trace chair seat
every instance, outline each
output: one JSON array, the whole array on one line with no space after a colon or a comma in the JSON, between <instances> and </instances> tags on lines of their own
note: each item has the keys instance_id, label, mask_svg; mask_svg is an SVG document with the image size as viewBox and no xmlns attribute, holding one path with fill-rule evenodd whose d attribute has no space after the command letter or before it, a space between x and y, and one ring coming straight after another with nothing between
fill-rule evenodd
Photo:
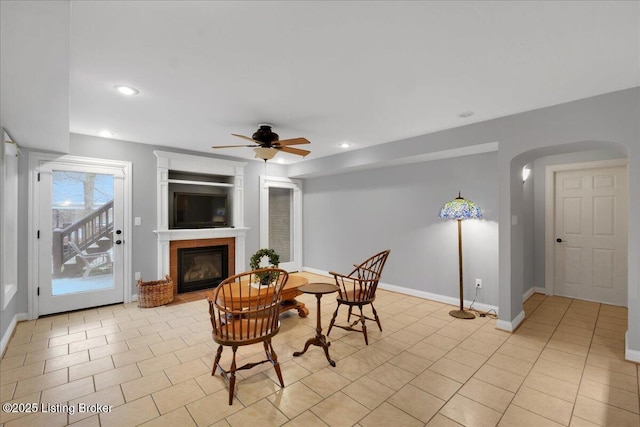
<instances>
[{"instance_id":1,"label":"chair seat","mask_svg":"<svg viewBox=\"0 0 640 427\"><path fill-rule=\"evenodd\" d=\"M367 298L366 293L361 290L357 290L353 291L352 290L345 292L341 292L337 299L346 304L367 304L373 302L376 298Z\"/></svg>"}]
</instances>

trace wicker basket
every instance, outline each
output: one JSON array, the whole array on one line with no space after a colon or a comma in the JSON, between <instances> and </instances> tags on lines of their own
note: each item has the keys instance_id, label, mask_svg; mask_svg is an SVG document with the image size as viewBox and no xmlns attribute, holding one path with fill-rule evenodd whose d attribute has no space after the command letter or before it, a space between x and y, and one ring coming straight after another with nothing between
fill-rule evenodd
<instances>
[{"instance_id":1,"label":"wicker basket","mask_svg":"<svg viewBox=\"0 0 640 427\"><path fill-rule=\"evenodd\" d=\"M148 308L163 305L173 301L174 286L171 278L168 274L165 280L152 281L148 282L144 282L140 278L137 283L138 289L138 299L140 308Z\"/></svg>"}]
</instances>

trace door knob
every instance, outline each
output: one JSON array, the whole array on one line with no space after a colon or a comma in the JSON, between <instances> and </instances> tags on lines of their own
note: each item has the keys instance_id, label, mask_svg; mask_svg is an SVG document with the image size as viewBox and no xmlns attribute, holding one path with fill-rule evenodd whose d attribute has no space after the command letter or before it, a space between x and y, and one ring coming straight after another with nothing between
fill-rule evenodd
<instances>
[{"instance_id":1,"label":"door knob","mask_svg":"<svg viewBox=\"0 0 640 427\"><path fill-rule=\"evenodd\" d=\"M563 240L561 238L557 238L556 241L556 242L561 243Z\"/></svg>"}]
</instances>

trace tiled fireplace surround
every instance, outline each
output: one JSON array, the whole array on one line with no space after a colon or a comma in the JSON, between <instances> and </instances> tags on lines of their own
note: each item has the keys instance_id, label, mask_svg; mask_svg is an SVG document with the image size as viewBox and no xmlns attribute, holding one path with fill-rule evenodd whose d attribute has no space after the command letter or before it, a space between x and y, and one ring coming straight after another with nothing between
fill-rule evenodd
<instances>
[{"instance_id":1,"label":"tiled fireplace surround","mask_svg":"<svg viewBox=\"0 0 640 427\"><path fill-rule=\"evenodd\" d=\"M157 236L158 272L158 277L164 277L169 274L175 283L174 294L177 294L178 270L178 249L209 246L228 245L228 274L232 275L245 270L245 238L247 229L243 225L243 171L245 163L159 151L154 151L157 158L157 167L158 185L157 202L158 228L155 232ZM233 216L232 221L233 227L198 229L169 229L169 187L171 183L176 181L169 178L170 170L206 175L232 177L233 185L225 184L230 189Z\"/></svg>"},{"instance_id":2,"label":"tiled fireplace surround","mask_svg":"<svg viewBox=\"0 0 640 427\"><path fill-rule=\"evenodd\" d=\"M228 275L231 276L235 274L235 238L213 238L211 239L202 239L178 240L170 241L169 248L170 253L169 256L169 271L174 283L174 294L178 294L178 253L179 249L188 248L196 248L214 246L228 246Z\"/></svg>"}]
</instances>

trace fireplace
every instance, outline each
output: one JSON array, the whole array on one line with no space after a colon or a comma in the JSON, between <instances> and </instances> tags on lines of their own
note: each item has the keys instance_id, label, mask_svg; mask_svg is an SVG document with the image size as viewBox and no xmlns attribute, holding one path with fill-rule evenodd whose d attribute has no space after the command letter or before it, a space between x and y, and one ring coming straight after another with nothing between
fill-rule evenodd
<instances>
[{"instance_id":1,"label":"fireplace","mask_svg":"<svg viewBox=\"0 0 640 427\"><path fill-rule=\"evenodd\" d=\"M204 239L177 240L169 242L169 271L174 283L174 294L214 288L223 280L236 273L236 243L234 238L210 238Z\"/></svg>"},{"instance_id":2,"label":"fireplace","mask_svg":"<svg viewBox=\"0 0 640 427\"><path fill-rule=\"evenodd\" d=\"M228 277L228 245L222 245L220 246L212 246L192 248L184 248L178 249L178 274L177 289L178 293L190 292L198 290L214 288L221 282Z\"/></svg>"}]
</instances>

